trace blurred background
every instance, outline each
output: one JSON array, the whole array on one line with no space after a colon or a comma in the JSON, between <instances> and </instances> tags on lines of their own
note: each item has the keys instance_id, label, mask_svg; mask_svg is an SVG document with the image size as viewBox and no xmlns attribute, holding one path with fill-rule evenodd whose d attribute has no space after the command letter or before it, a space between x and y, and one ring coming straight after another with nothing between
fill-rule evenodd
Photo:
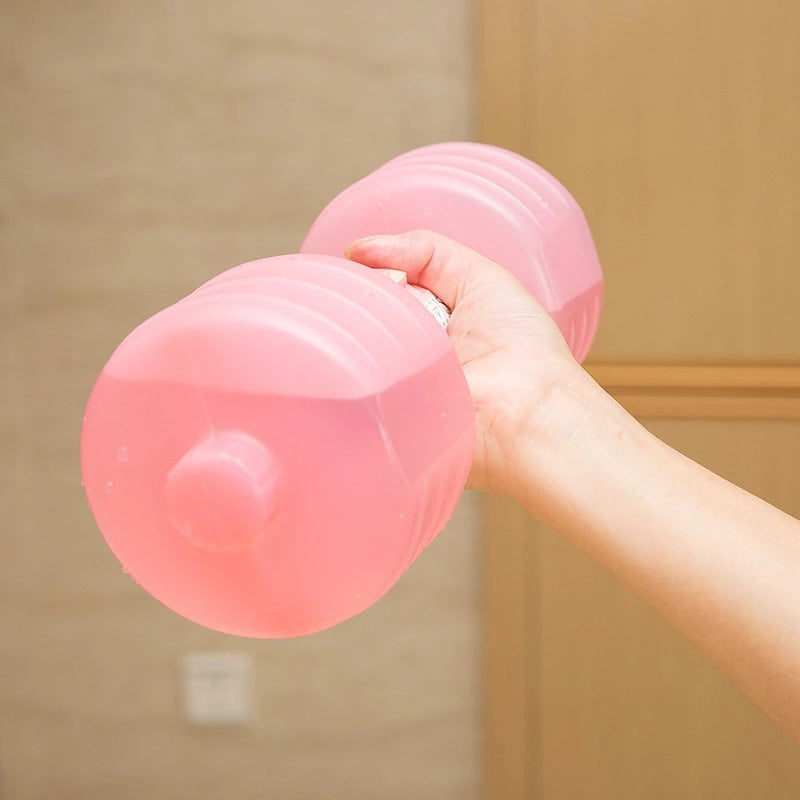
<instances>
[{"instance_id":1,"label":"blurred background","mask_svg":"<svg viewBox=\"0 0 800 800\"><path fill-rule=\"evenodd\" d=\"M3 556L0 560L0 792L1 800L335 798L432 798L800 798L800 750L638 599L574 549L502 501L466 494L454 519L388 596L354 620L315 636L289 641L249 641L210 633L164 609L125 577L95 528L80 486L78 440L83 409L93 381L113 348L139 322L226 268L262 256L296 251L310 222L334 194L396 154L435 141L476 138L523 152L557 175L585 208L607 274L606 308L589 368L627 407L670 444L796 515L800 515L800 326L800 224L800 2L792 0L452 0L259 2L1 0L0 17L0 498ZM212 672L224 681L209 688L243 719L227 727L197 724L203 709L185 700Z\"/></svg>"},{"instance_id":2,"label":"blurred background","mask_svg":"<svg viewBox=\"0 0 800 800\"><path fill-rule=\"evenodd\" d=\"M112 349L136 324L222 270L251 259L297 250L310 222L334 194L387 159L419 144L474 135L472 19L469 2L262 2L59 2L10 0L0 3L2 261L0 265L0 456L3 557L0 561L0 796L5 800L96 798L477 798L481 769L479 748L477 530L474 498L467 496L449 528L385 600L358 618L331 631L295 641L257 642L216 635L169 613L125 577L94 526L79 483L78 440L83 408L93 381ZM219 651L245 655L252 665L253 720L224 732L187 723L182 705L184 655Z\"/></svg>"}]
</instances>

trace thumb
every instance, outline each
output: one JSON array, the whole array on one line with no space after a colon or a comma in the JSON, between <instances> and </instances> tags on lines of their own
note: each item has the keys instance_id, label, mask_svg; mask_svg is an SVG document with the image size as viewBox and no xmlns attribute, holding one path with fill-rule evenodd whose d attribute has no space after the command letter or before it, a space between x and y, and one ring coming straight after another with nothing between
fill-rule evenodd
<instances>
[{"instance_id":1,"label":"thumb","mask_svg":"<svg viewBox=\"0 0 800 800\"><path fill-rule=\"evenodd\" d=\"M502 279L508 280L512 276L495 263L464 246L440 234L425 230L417 230L399 234L371 236L354 241L346 248L345 257L373 268L397 270L407 273L409 282L423 286L431 291L448 306L452 309L470 292L482 285Z\"/></svg>"}]
</instances>

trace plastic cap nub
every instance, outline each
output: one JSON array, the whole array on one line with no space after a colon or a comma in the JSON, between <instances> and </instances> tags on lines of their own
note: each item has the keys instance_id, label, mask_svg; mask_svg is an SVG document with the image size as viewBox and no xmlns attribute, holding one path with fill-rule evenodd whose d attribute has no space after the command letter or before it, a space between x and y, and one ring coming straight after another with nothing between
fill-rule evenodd
<instances>
[{"instance_id":1,"label":"plastic cap nub","mask_svg":"<svg viewBox=\"0 0 800 800\"><path fill-rule=\"evenodd\" d=\"M264 446L251 436L237 431L218 432L187 452L169 472L165 486L167 509L170 519L179 532L198 547L211 552L239 552L250 546L254 540L265 532L269 521L277 507L280 472L279 466Z\"/></svg>"}]
</instances>

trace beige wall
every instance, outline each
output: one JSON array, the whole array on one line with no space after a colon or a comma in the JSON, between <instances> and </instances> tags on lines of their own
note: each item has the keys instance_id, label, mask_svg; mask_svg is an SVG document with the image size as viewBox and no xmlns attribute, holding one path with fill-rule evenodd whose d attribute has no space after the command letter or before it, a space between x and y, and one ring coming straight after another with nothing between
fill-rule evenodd
<instances>
[{"instance_id":1,"label":"beige wall","mask_svg":"<svg viewBox=\"0 0 800 800\"><path fill-rule=\"evenodd\" d=\"M3 557L0 561L0 794L4 800L80 798L309 798L474 798L479 788L478 630L475 498L467 496L454 522L387 598L360 618L322 635L286 642L248 642L212 634L165 611L124 577L93 526L78 483L77 442L83 405L94 376L115 344L137 322L216 272L250 258L295 250L307 225L331 194L403 149L441 139L472 136L471 23L468 0L317 0L301 3L237 0L230 3L6 0L0 15L1 92L0 471ZM249 730L225 735L194 732L179 719L177 669L182 652L223 648L247 651L256 661L258 718Z\"/></svg>"}]
</instances>

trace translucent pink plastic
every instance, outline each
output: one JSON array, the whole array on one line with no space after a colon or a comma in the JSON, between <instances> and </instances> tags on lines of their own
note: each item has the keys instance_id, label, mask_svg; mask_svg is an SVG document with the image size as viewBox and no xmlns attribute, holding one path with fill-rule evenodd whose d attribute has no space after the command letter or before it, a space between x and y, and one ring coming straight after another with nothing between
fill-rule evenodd
<instances>
[{"instance_id":1,"label":"translucent pink plastic","mask_svg":"<svg viewBox=\"0 0 800 800\"><path fill-rule=\"evenodd\" d=\"M434 229L480 252L513 272L554 318L579 362L586 357L599 324L603 292L603 278L596 249L586 219L574 198L556 179L539 166L520 155L490 145L467 142L449 142L420 148L395 158L365 178L344 190L324 209L310 229L300 251L339 254L353 238L376 233L396 233L417 228Z\"/></svg>"},{"instance_id":2,"label":"translucent pink plastic","mask_svg":"<svg viewBox=\"0 0 800 800\"><path fill-rule=\"evenodd\" d=\"M336 624L364 610L389 590L452 515L468 476L474 445L473 409L465 378L446 333L411 292L378 273L338 257L356 236L426 227L451 235L512 269L554 316L579 359L585 355L597 326L603 280L586 223L574 200L545 172L518 156L484 145L450 143L417 150L390 162L334 199L313 224L300 254L261 259L226 271L138 327L119 345L100 374L87 405L82 432L82 468L88 500L100 530L127 572L157 599L181 615L210 628L250 637L286 637L310 633Z\"/></svg>"}]
</instances>

